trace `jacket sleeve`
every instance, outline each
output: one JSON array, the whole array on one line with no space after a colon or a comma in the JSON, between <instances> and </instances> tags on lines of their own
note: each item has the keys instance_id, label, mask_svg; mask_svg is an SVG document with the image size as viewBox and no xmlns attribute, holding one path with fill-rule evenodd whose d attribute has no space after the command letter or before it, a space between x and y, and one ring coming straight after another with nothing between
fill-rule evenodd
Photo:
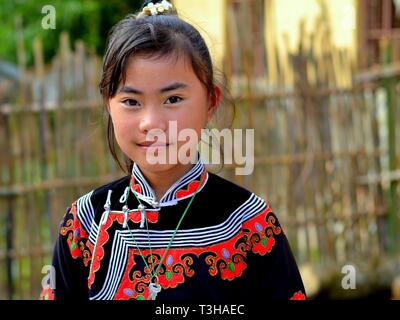
<instances>
[{"instance_id":1,"label":"jacket sleeve","mask_svg":"<svg viewBox=\"0 0 400 320\"><path fill-rule=\"evenodd\" d=\"M252 292L250 300L302 300L306 299L306 294L299 270L292 252L287 238L275 214L273 213L271 208L267 205L266 209L244 222L243 227L244 237L248 252L247 257L248 268L246 276L246 284L248 292Z\"/></svg>"},{"instance_id":2,"label":"jacket sleeve","mask_svg":"<svg viewBox=\"0 0 400 320\"><path fill-rule=\"evenodd\" d=\"M77 216L77 208L75 202L70 209L69 207L61 222L58 236L55 243L52 261L52 265L55 278L54 285L43 289L41 296L42 299L71 300L88 300L88 278L91 256L91 251L88 246L88 237L86 232L83 228Z\"/></svg>"}]
</instances>

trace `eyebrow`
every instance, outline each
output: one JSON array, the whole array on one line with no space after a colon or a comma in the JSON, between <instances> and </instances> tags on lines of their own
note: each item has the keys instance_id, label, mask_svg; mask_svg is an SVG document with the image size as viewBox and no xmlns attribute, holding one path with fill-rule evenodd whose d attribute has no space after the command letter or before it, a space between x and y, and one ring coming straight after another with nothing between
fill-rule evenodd
<instances>
[{"instance_id":1,"label":"eyebrow","mask_svg":"<svg viewBox=\"0 0 400 320\"><path fill-rule=\"evenodd\" d=\"M183 83L176 82L172 84L162 88L159 91L160 93L164 93L170 91L172 91L178 89L183 89L188 87L189 86ZM143 92L137 89L130 86L124 86L117 92L120 93L131 93L141 95L143 95Z\"/></svg>"}]
</instances>

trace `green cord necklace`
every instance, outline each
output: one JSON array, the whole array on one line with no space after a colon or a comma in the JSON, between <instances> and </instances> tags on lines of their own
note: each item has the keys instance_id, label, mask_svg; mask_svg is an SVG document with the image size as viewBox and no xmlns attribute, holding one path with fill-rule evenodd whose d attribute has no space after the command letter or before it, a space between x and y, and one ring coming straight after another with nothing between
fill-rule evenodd
<instances>
[{"instance_id":1,"label":"green cord necklace","mask_svg":"<svg viewBox=\"0 0 400 320\"><path fill-rule=\"evenodd\" d=\"M125 204L122 209L124 214L125 223L124 224L128 229L137 248L146 266L150 272L151 278L150 282L148 286L150 293L150 300L155 300L157 295L161 290L161 286L158 282L158 273L167 253L170 248L178 230L184 218L196 195L199 189L203 182L203 177L201 177L200 182L196 189L180 219L177 225L166 249L155 271L154 272L152 249L151 249L149 232L147 219L146 216L146 208L134 192L132 192L135 196L139 204L138 209L141 213L145 220L148 238L150 253L150 259L152 263L152 267L151 270L147 263L145 258L140 249L131 230L128 225L128 213L129 209L127 204L132 185L130 180L128 195L125 200Z\"/></svg>"}]
</instances>

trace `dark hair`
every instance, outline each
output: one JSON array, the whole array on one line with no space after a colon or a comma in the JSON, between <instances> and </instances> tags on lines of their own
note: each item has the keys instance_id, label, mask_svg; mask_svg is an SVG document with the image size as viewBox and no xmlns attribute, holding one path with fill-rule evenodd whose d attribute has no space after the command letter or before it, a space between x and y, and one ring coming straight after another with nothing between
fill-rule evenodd
<instances>
[{"instance_id":1,"label":"dark hair","mask_svg":"<svg viewBox=\"0 0 400 320\"><path fill-rule=\"evenodd\" d=\"M213 65L207 45L198 30L190 24L180 19L175 9L167 14L151 16L144 15L141 11L136 15L130 14L115 25L110 31L107 40L106 50L103 61L103 69L101 81L99 85L100 92L106 105L109 99L115 96L120 82L124 82L126 77L126 67L130 58L136 55L144 55L156 58L168 56L178 58L182 56L189 58L195 73L206 89L211 98L215 99L215 92L214 87L215 83ZM126 169L121 165L116 150L113 124L110 116L107 112L108 122L107 129L108 145L113 157L121 168L130 172L133 164L130 159L125 159ZM141 8L150 2L155 3L159 1L146 1Z\"/></svg>"}]
</instances>

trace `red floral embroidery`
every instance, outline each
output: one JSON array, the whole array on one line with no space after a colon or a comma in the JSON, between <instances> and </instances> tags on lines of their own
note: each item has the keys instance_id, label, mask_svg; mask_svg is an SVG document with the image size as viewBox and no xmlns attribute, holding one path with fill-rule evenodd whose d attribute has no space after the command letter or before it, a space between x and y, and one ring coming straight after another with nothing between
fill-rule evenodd
<instances>
[{"instance_id":1,"label":"red floral embroidery","mask_svg":"<svg viewBox=\"0 0 400 320\"><path fill-rule=\"evenodd\" d=\"M198 180L190 182L186 189L181 189L176 192L176 198L178 199L183 198L194 193L197 189L199 187L200 181L202 181L202 185L204 185L207 179L206 175L209 174L205 171L201 176L199 182Z\"/></svg>"},{"instance_id":2,"label":"red floral embroidery","mask_svg":"<svg viewBox=\"0 0 400 320\"><path fill-rule=\"evenodd\" d=\"M245 222L243 226L243 231L248 247L248 249L252 251L261 255L265 255L266 253L270 253L275 244L275 240L274 236L279 234L283 231L279 225L278 227L278 222L270 207L267 207L264 211L259 214L251 219Z\"/></svg>"},{"instance_id":3,"label":"red floral embroidery","mask_svg":"<svg viewBox=\"0 0 400 320\"><path fill-rule=\"evenodd\" d=\"M290 299L291 300L306 300L306 296L300 291L296 292Z\"/></svg>"},{"instance_id":4,"label":"red floral embroidery","mask_svg":"<svg viewBox=\"0 0 400 320\"><path fill-rule=\"evenodd\" d=\"M40 298L40 300L55 300L54 294L54 290L50 288L44 288L41 293Z\"/></svg>"},{"instance_id":5,"label":"red floral embroidery","mask_svg":"<svg viewBox=\"0 0 400 320\"><path fill-rule=\"evenodd\" d=\"M123 279L114 299L118 300L123 299L129 299L133 298L138 299L149 299L149 292L148 285L151 279L150 270L145 266L144 273L137 271L132 272L136 264L136 259L142 259L138 250L131 249L129 252L128 264L123 275ZM193 263L193 258L189 256L186 250L177 249L175 250L170 250L162 264L158 276L158 280L163 289L174 288L185 281L185 277L190 277L194 275L194 271L190 268ZM142 250L142 254L146 257L146 262L150 268L156 269L158 266L161 258L164 254L165 249L159 250L152 250L153 260L152 262L151 259L150 250Z\"/></svg>"},{"instance_id":6,"label":"red floral embroidery","mask_svg":"<svg viewBox=\"0 0 400 320\"><path fill-rule=\"evenodd\" d=\"M170 249L163 262L158 275L159 283L163 289L174 288L185 282L185 277L191 277L195 274L192 268L193 262L192 255L201 258L203 255L206 262L210 267L209 271L212 276L220 275L223 280L232 280L237 277L240 277L243 271L248 266L245 262L245 251L246 245L243 243L241 233L235 237L225 242L205 248L177 249ZM123 279L114 299L148 299L149 295L148 285L150 282L150 272L146 266L144 272L136 271L132 272L136 264L135 259L142 259L138 250L131 249L129 253L129 258L127 266L124 272ZM160 259L163 256L165 249L152 250L154 268L158 267ZM142 250L142 254L145 256L147 264L151 267L150 254L150 250Z\"/></svg>"},{"instance_id":7,"label":"red floral embroidery","mask_svg":"<svg viewBox=\"0 0 400 320\"><path fill-rule=\"evenodd\" d=\"M246 269L247 265L244 260L246 255L245 252L245 244L241 240L243 235L239 234L237 236L230 240L226 242L213 246L206 250L205 251L209 254L205 259L206 263L210 266L209 272L212 276L216 276L219 272L221 274L221 278L225 280L232 280L235 278L240 277L244 269ZM237 245L235 244L240 243Z\"/></svg>"},{"instance_id":8,"label":"red floral embroidery","mask_svg":"<svg viewBox=\"0 0 400 320\"><path fill-rule=\"evenodd\" d=\"M83 258L84 265L87 266L91 260L91 251L86 245L87 240L88 236L86 232L81 225L81 224L77 217L76 210L76 203L73 203L71 208L69 212L64 216L69 219L65 221L64 226L61 226L60 233L63 236L67 236L67 242L70 249L71 254L74 259Z\"/></svg>"},{"instance_id":9,"label":"red floral embroidery","mask_svg":"<svg viewBox=\"0 0 400 320\"><path fill-rule=\"evenodd\" d=\"M158 279L159 283L163 289L174 288L185 282L186 278L195 275L192 266L194 257L202 259L210 266L209 271L210 275L215 276L219 275L222 279L230 281L240 276L247 267L246 260L246 255L249 250L261 255L271 252L275 244L274 236L282 233L275 216L269 207L243 224L243 232L238 234L233 238L225 242L203 248L170 249L167 254L159 270ZM149 299L148 285L151 280L151 272L146 266L143 271L137 269L137 264L142 257L137 249L131 248L128 254L128 261L122 277L121 283L113 299ZM98 241L96 252L93 256L93 265L89 280L93 283L95 273L99 268L104 255L103 245L109 240L107 230L116 219L122 225L124 220L122 215L111 212L106 224L99 229L101 235ZM150 268L157 268L166 249L152 249L153 261L149 250L141 250L147 264Z\"/></svg>"}]
</instances>

